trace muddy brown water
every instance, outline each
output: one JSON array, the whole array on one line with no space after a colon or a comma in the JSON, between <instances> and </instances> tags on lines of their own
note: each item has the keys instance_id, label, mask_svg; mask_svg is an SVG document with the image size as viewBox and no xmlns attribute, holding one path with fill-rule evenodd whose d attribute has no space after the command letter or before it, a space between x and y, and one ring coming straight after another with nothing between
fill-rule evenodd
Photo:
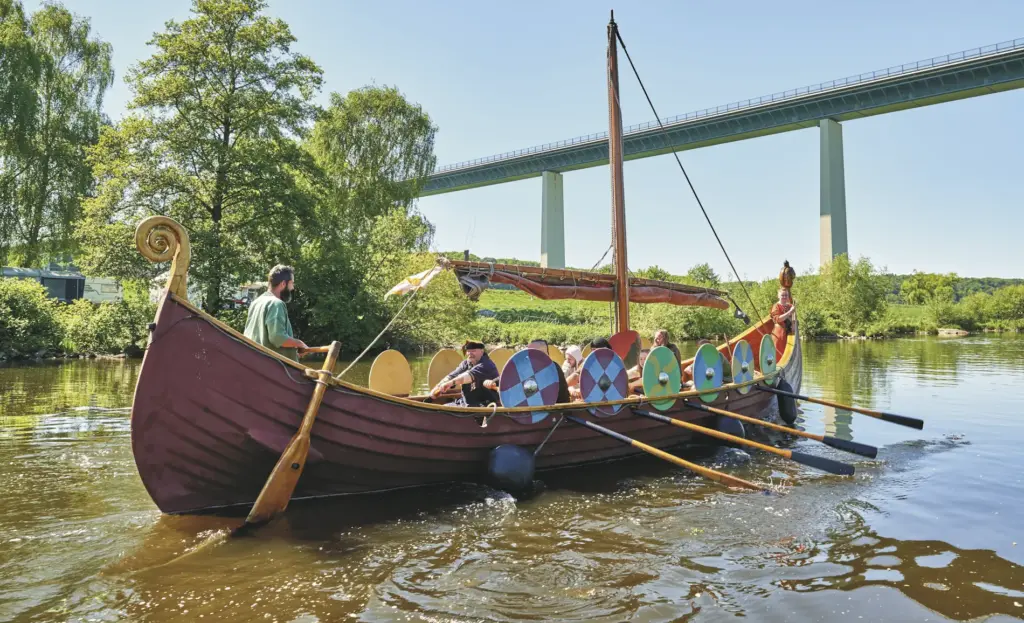
<instances>
[{"instance_id":1,"label":"muddy brown water","mask_svg":"<svg viewBox=\"0 0 1024 623\"><path fill-rule=\"evenodd\" d=\"M727 490L653 459L629 460L547 476L540 495L522 500L483 486L462 486L292 505L285 517L250 536L219 540L239 518L163 516L152 505L135 471L130 445L128 412L139 362L81 361L0 366L0 621L627 621L720 621L741 616L754 621L1009 621L1024 616L1024 338L1018 335L805 344L804 393L925 418L921 432L812 404L801 404L800 427L880 446L877 460L849 456L806 440L759 433L758 440L855 463L854 478L833 477L754 450L749 462L727 453L698 459L738 476L776 485L780 492L770 495ZM422 385L428 359L413 360L417 382ZM359 365L350 374L364 382L369 366ZM164 564L203 543L208 545L169 565Z\"/></svg>"}]
</instances>

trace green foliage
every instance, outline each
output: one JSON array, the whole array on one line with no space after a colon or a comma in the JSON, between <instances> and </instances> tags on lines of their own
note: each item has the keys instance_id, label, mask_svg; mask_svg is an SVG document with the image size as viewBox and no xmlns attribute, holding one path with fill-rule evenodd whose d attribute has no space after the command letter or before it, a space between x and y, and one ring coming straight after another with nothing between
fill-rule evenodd
<instances>
[{"instance_id":1,"label":"green foliage","mask_svg":"<svg viewBox=\"0 0 1024 623\"><path fill-rule=\"evenodd\" d=\"M476 305L465 296L453 273L446 270L435 277L429 285L416 293L416 297L394 324L389 333L390 343L399 346L423 346L436 347L458 344L465 338L473 336ZM435 265L436 260L434 254L409 254L401 270L403 276L393 280L397 283L406 276L418 273ZM391 318L408 300L412 293L389 298L387 302L388 313Z\"/></svg>"},{"instance_id":2,"label":"green foliage","mask_svg":"<svg viewBox=\"0 0 1024 623\"><path fill-rule=\"evenodd\" d=\"M76 354L120 354L129 346L142 347L146 341L147 326L154 318L156 306L149 301L145 282L124 282L124 296L120 301L95 304L81 298L70 304L61 307L59 318L61 329L61 346L65 352Z\"/></svg>"},{"instance_id":3,"label":"green foliage","mask_svg":"<svg viewBox=\"0 0 1024 623\"><path fill-rule=\"evenodd\" d=\"M39 60L33 49L29 29L29 21L26 17L23 6L18 0L0 0L0 144L5 152L23 136L22 132L31 125L37 101L33 96L39 69Z\"/></svg>"},{"instance_id":4,"label":"green foliage","mask_svg":"<svg viewBox=\"0 0 1024 623\"><path fill-rule=\"evenodd\" d=\"M124 278L153 274L138 256L124 251L131 248L130 233L140 219L153 213L168 215L188 228L193 248L190 279L202 288L206 310L219 310L223 298L232 285L260 277L275 263L295 261L303 238L313 237L311 198L296 180L301 175L315 176L312 160L297 142L316 112L310 100L321 84L321 71L311 60L290 50L295 40L285 22L261 14L267 4L260 0L194 0L191 18L181 23L171 21L150 42L157 51L129 71L127 80L134 94L130 115L113 128L107 128L89 158L99 184L98 195L88 201L80 239L85 251L83 266L93 274Z\"/></svg>"},{"instance_id":5,"label":"green foliage","mask_svg":"<svg viewBox=\"0 0 1024 623\"><path fill-rule=\"evenodd\" d=\"M12 114L21 120L13 126L11 139L0 142L0 222L0 261L30 267L41 265L45 260L57 258L73 249L72 234L74 223L80 217L82 197L92 191L93 177L85 159L85 149L96 142L103 119L101 109L103 95L113 82L112 51L109 44L91 37L90 21L74 16L58 4L46 4L31 16L26 29L18 30L19 11L8 11L2 29L4 39L22 34L17 43L29 45L27 49L14 45L13 55L22 54L20 65L4 50L0 65L14 64L15 79L0 87L0 101L9 93L13 81L20 102ZM0 15L12 6L0 7Z\"/></svg>"},{"instance_id":6,"label":"green foliage","mask_svg":"<svg viewBox=\"0 0 1024 623\"><path fill-rule=\"evenodd\" d=\"M693 266L687 273L685 281L693 285L700 285L712 288L719 288L721 281L719 277L707 262Z\"/></svg>"},{"instance_id":7,"label":"green foliage","mask_svg":"<svg viewBox=\"0 0 1024 623\"><path fill-rule=\"evenodd\" d=\"M31 356L41 351L54 351L59 347L60 337L60 328L58 322L58 303L49 297L46 289L37 282L27 280L0 278L0 355L10 357Z\"/></svg>"},{"instance_id":8,"label":"green foliage","mask_svg":"<svg viewBox=\"0 0 1024 623\"><path fill-rule=\"evenodd\" d=\"M359 350L382 329L398 310L398 301L384 301L385 292L401 280L432 265L416 255L427 250L434 229L412 206L422 183L436 162L433 150L436 128L422 108L406 100L396 88L366 87L343 96L332 94L330 107L320 116L305 145L319 171L304 182L318 198L315 210L319 226L316 238L304 243L297 267L297 287L302 291L292 324L307 343L341 340L347 350ZM440 277L417 295L417 299L383 339L406 343L420 338L432 344L449 336L455 323L464 326L472 314L472 304L456 289L454 277ZM408 321L417 317L424 321L424 330L415 329ZM451 293L451 300L445 301L435 291ZM436 310L436 317L416 310Z\"/></svg>"}]
</instances>

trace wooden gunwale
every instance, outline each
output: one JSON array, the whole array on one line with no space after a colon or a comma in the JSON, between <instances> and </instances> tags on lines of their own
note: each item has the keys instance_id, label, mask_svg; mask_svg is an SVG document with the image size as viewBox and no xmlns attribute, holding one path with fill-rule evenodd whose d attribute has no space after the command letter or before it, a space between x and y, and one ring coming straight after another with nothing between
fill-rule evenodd
<instances>
[{"instance_id":1,"label":"wooden gunwale","mask_svg":"<svg viewBox=\"0 0 1024 623\"><path fill-rule=\"evenodd\" d=\"M382 393L332 377L327 382L332 388L341 388L396 404L419 410L446 412L452 414L522 414L537 411L536 407L450 407ZM172 297L174 301L235 339L299 371L311 378L316 376L315 370L281 355L250 340L230 326L169 291L166 296ZM726 392L756 384L783 372L792 353L794 336L789 334L784 355L774 372L766 377L755 371L753 380L740 383L728 383L718 387L701 390L690 390L659 397L657 401L698 397L704 394ZM586 408L625 405L643 406L650 403L645 397L639 396L625 399L586 404ZM584 403L560 403L544 407L544 411L557 412L583 408ZM771 318L767 318L730 341L734 343L756 330ZM683 362L684 366L692 362L692 358ZM723 344L718 349L728 348Z\"/></svg>"}]
</instances>

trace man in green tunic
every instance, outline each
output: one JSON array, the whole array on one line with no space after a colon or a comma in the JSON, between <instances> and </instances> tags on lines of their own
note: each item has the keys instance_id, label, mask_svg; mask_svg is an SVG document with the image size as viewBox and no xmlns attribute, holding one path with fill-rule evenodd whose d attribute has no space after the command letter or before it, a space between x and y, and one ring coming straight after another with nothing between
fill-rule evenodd
<instances>
[{"instance_id":1,"label":"man in green tunic","mask_svg":"<svg viewBox=\"0 0 1024 623\"><path fill-rule=\"evenodd\" d=\"M275 265L268 274L268 290L254 300L248 308L246 325L244 335L255 342L286 357L297 361L299 355L308 347L304 342L293 337L293 333L285 304L290 301L294 286L294 270L291 266Z\"/></svg>"}]
</instances>

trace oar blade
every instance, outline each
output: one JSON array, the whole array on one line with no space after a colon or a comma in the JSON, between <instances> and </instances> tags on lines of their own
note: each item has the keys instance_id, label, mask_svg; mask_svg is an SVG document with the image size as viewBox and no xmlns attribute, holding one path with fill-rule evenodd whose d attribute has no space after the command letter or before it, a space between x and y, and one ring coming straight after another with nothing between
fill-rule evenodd
<instances>
[{"instance_id":1,"label":"oar blade","mask_svg":"<svg viewBox=\"0 0 1024 623\"><path fill-rule=\"evenodd\" d=\"M869 445L828 436L823 436L822 442L831 447L847 452L870 458L876 458L877 454L877 448Z\"/></svg>"},{"instance_id":2,"label":"oar blade","mask_svg":"<svg viewBox=\"0 0 1024 623\"><path fill-rule=\"evenodd\" d=\"M311 430L328 385L324 377L330 377L340 353L340 342L334 341L330 346L328 354L319 373L312 397L299 425L299 429L283 452L260 493L246 520L245 524L258 524L266 522L285 510L298 482L308 457L311 443L310 438Z\"/></svg>"},{"instance_id":3,"label":"oar blade","mask_svg":"<svg viewBox=\"0 0 1024 623\"><path fill-rule=\"evenodd\" d=\"M827 472L834 474L847 476L855 473L855 468L851 465L823 457L792 451L791 458L795 462Z\"/></svg>"},{"instance_id":4,"label":"oar blade","mask_svg":"<svg viewBox=\"0 0 1024 623\"><path fill-rule=\"evenodd\" d=\"M299 433L293 437L279 459L246 520L246 524L263 524L285 510L303 470L310 446L310 437Z\"/></svg>"},{"instance_id":5,"label":"oar blade","mask_svg":"<svg viewBox=\"0 0 1024 623\"><path fill-rule=\"evenodd\" d=\"M912 428L919 430L923 430L924 423L921 419L883 412L878 412L879 419L892 423Z\"/></svg>"}]
</instances>

